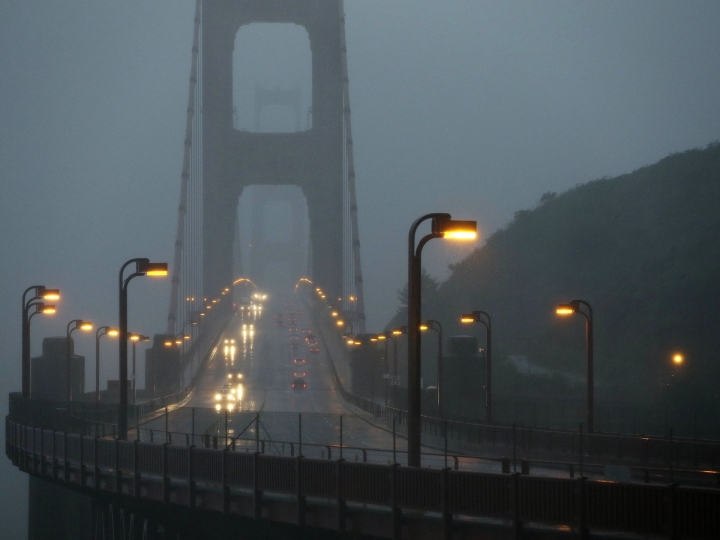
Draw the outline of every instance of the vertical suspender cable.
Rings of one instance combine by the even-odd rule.
[[[349,87],[345,25],[344,2],[339,0],[341,44],[341,53],[343,84],[344,118],[347,165],[348,173],[348,187],[352,240],[352,258],[354,274],[355,304],[357,327],[358,333],[365,333],[365,314],[364,305],[363,282],[361,267],[360,247],[357,212],[357,204],[355,186],[355,177],[350,110]]]
[[[190,174],[190,163],[192,147],[192,135],[193,119],[195,111],[195,94],[197,83],[197,72],[199,44],[200,10],[201,0],[196,0],[196,4],[192,53],[191,72],[189,84],[189,91],[183,160],[181,179],[180,202],[178,209],[178,216],[173,265],[170,305],[168,318],[167,333],[174,333],[176,327],[177,307],[180,284],[181,264],[185,234],[185,230],[187,207],[188,182]]]

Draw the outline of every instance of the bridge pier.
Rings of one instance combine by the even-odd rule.
[[[28,540],[92,540],[93,502],[91,497],[67,489],[62,486],[42,479],[35,476],[29,476]]]
[[[92,533],[92,500],[89,496],[65,489],[61,486],[31,475],[29,481],[28,526],[28,540],[60,540],[67,539],[90,540]],[[66,377],[65,357],[66,337],[53,337],[43,339],[43,355],[32,359],[33,375],[32,399],[62,402],[66,399],[64,393]],[[71,339],[73,395],[80,396],[84,393],[84,357],[75,356]],[[35,474],[44,472],[43,459],[33,460],[25,465],[24,469]],[[50,467],[52,478],[58,478],[57,460],[53,459]],[[32,421],[41,426],[46,418],[34,417]],[[69,478],[68,468],[64,466],[64,478]],[[43,443],[43,436],[39,436],[39,442]],[[55,444],[53,436],[53,452]]]

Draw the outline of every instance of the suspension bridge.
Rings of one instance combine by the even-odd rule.
[[[6,456],[30,477],[30,538],[328,538],[720,538],[720,441],[655,437],[493,424],[425,415],[421,424],[421,467],[408,467],[408,417],[403,399],[397,397],[398,372],[385,367],[364,381],[356,352],[376,346],[366,330],[343,1],[339,0],[198,0],[196,7],[174,257],[170,264],[172,285],[165,333],[154,336],[146,357],[145,389],[135,388],[135,378],[92,391],[58,364],[29,363],[22,392],[11,394],[6,427]],[[312,97],[304,125],[298,89],[255,88],[255,131],[240,130],[233,104],[233,51],[239,29],[253,23],[290,23],[306,29],[312,54]],[[292,108],[296,131],[284,133],[260,132],[261,112],[267,105]],[[290,236],[274,241],[263,217],[266,206],[280,202],[289,210]],[[251,194],[251,212],[244,221],[237,213],[242,193]],[[72,345],[48,341],[44,357]],[[67,382],[71,399],[59,399],[57,381]],[[347,336],[355,338],[349,354]],[[388,366],[388,347],[382,360]]]

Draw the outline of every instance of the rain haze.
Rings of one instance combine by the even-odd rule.
[[[368,331],[382,331],[398,311],[397,293],[407,282],[407,231],[414,218],[428,212],[449,212],[458,219],[477,219],[481,243],[469,246],[429,244],[424,253],[427,271],[441,281],[449,277],[448,265],[462,260],[496,230],[508,225],[516,211],[534,207],[544,192],[564,192],[581,182],[628,173],[671,154],[720,140],[720,3],[714,1],[562,2],[393,1],[347,0],[345,10],[359,223]],[[0,287],[0,341],[3,345],[0,412],[7,415],[7,395],[21,388],[19,297],[28,286],[42,284],[63,290],[56,316],[33,320],[32,353],[38,354],[44,336],[63,336],[70,319],[88,319],[97,325],[117,325],[117,272],[124,261],[136,256],[172,262],[177,216],[193,30],[194,1],[121,2],[8,0],[0,4],[0,220],[3,281]],[[250,25],[239,33],[235,46],[235,128],[252,131],[299,131],[312,123],[309,41],[299,25],[268,33],[259,25]],[[171,280],[134,280],[130,297],[131,330],[151,335],[165,331]],[[27,538],[27,476],[0,458],[0,538]],[[258,88],[296,90],[300,114],[291,107],[265,107],[259,116],[253,107],[253,92]],[[117,377],[116,341],[104,341],[100,380]],[[285,206],[277,205],[267,211],[283,231],[292,229]],[[94,359],[93,338],[75,335],[77,352]],[[240,226],[252,200],[252,188],[240,199]],[[94,366],[88,360],[86,380],[94,380]],[[239,68],[253,74],[242,80]]]

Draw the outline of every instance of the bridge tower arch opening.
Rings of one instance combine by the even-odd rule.
[[[296,186],[270,186],[254,185],[244,189],[238,207],[238,228],[236,234],[236,253],[235,274],[249,277],[262,288],[273,290],[285,290],[292,289],[299,279],[307,275],[309,258],[308,219],[307,202],[301,190]]]
[[[234,126],[236,130],[260,133],[289,133],[303,131],[312,128],[312,56],[308,31],[301,25],[283,23],[250,23],[240,27],[235,38],[233,61],[233,104]]]
[[[344,227],[346,156],[345,120],[349,110],[345,105],[343,60],[344,33],[341,3],[322,0],[204,0],[202,17],[202,39],[203,231],[203,288],[206,296],[216,295],[233,280],[233,244],[235,239],[237,206],[244,188],[256,185],[265,186],[292,185],[300,188],[307,202],[313,281],[332,297],[344,297],[345,239]],[[233,72],[233,56],[243,54],[235,48],[239,29],[255,23],[299,25],[307,33],[311,54],[311,95],[312,120],[310,128],[289,132],[236,130],[233,81],[243,76]],[[284,103],[294,96],[280,93],[266,92],[257,99],[263,102],[275,99]],[[263,94],[263,82],[254,87]]]

